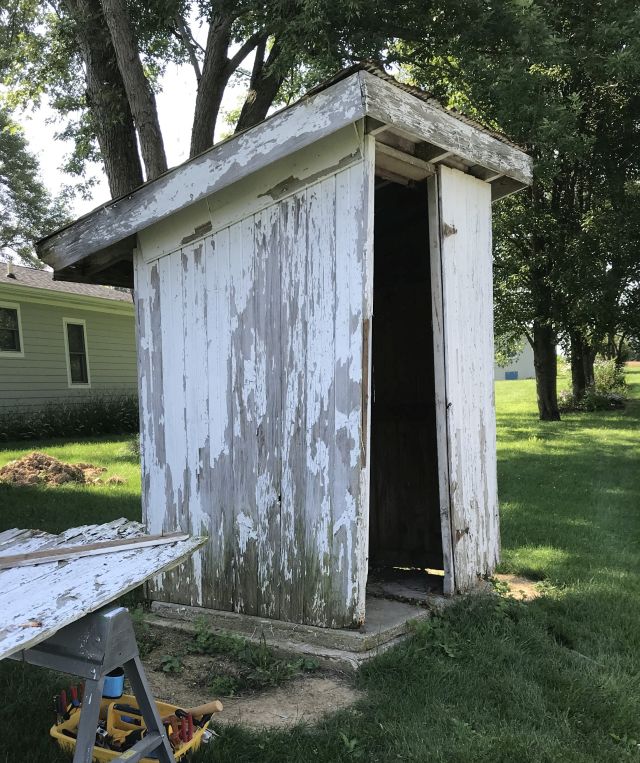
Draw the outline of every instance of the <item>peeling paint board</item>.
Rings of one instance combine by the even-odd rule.
[[[179,515],[182,502],[182,478],[184,470],[184,452],[186,435],[182,383],[182,374],[175,372],[183,367],[182,294],[182,283],[181,252],[177,251],[157,262],[160,273],[161,303],[163,307],[161,341],[162,349],[164,422],[166,463],[165,464],[164,503],[153,507],[152,512],[154,526],[160,526],[167,530],[181,528]]]
[[[456,590],[463,591],[471,588],[480,576],[492,573],[499,558],[499,523],[498,519],[493,368],[493,322],[491,220],[491,188],[489,184],[455,170],[440,166],[439,175],[444,332],[448,416],[447,420],[452,530]]]
[[[84,557],[112,553],[130,549],[161,545],[187,539],[190,536],[180,533],[163,536],[148,536],[139,539],[135,538],[99,541],[95,543],[71,546],[61,546],[57,548],[47,548],[19,554],[0,554],[0,571],[13,568],[38,565]]]
[[[335,395],[334,391],[335,293],[335,246],[336,180],[333,176],[307,189],[306,197],[307,229],[307,283],[306,300],[307,312],[306,427],[307,475],[304,505],[305,545],[305,582],[304,623],[325,626],[331,625],[333,592],[333,516],[332,475],[335,459]]]
[[[138,231],[272,163],[299,150],[365,116],[359,76],[355,74],[275,115],[249,130],[215,146],[194,159],[168,172],[131,193],[96,210],[38,244],[38,254],[57,271],[121,240],[133,232]]]
[[[430,104],[367,72],[359,72],[365,93],[366,113],[370,116],[404,130],[413,138],[430,142],[463,158],[492,170],[498,171],[526,185],[532,182],[532,159],[524,152],[459,119],[434,105]]]
[[[30,534],[30,531],[22,530],[15,528],[11,528],[0,533],[0,550],[4,550],[4,548],[18,542],[20,538],[24,538]]]
[[[255,216],[255,279],[254,302],[255,331],[257,467],[256,489],[257,539],[257,615],[277,619],[280,612],[280,566],[281,524],[280,520],[282,457],[282,386],[280,345],[281,337],[281,298],[279,236],[279,205],[273,204]]]
[[[303,507],[305,498],[306,462],[305,444],[306,370],[306,343],[307,339],[306,320],[306,215],[304,194],[298,194],[280,202],[281,316],[282,426],[283,430],[281,509],[281,584],[280,619],[302,622],[304,614],[304,529]]]
[[[208,390],[203,381],[208,377],[206,321],[207,306],[206,281],[206,261],[203,241],[184,246],[182,253],[183,277],[183,291],[182,302],[185,313],[184,332],[184,368],[183,372],[185,408],[186,456],[185,480],[189,480],[188,491],[188,515],[183,519],[192,535],[209,534],[209,524],[205,519],[205,505],[208,499],[209,458],[208,451]],[[187,575],[192,605],[203,605],[202,558],[207,550],[202,550],[191,556],[180,574]]]
[[[357,585],[355,610],[353,618],[355,622],[365,622],[366,588],[369,564],[371,459],[371,428],[372,356],[372,337],[374,277],[374,253],[375,165],[376,141],[372,135],[364,135],[364,144],[360,246],[363,250],[363,299],[362,364],[363,376],[361,384],[361,451],[359,505],[359,519],[356,530],[356,568]]]
[[[338,595],[334,614],[337,624],[348,624],[354,615],[359,596],[358,587],[362,581],[358,581],[357,527],[361,510],[360,501],[362,373],[363,345],[362,327],[364,292],[363,266],[366,224],[363,218],[364,168],[361,164],[336,175],[336,250],[335,365],[334,369],[335,389],[335,463],[333,479],[334,522],[332,555]]]
[[[121,518],[113,522],[100,525],[88,525],[68,530],[56,536],[40,531],[26,531],[16,539],[16,543],[11,546],[10,550],[26,553],[59,547],[73,542],[75,544],[91,543],[97,539],[123,539],[138,536],[142,533],[143,527],[138,523]],[[39,564],[37,570],[32,568],[18,567],[2,571],[2,589],[3,593],[20,590],[25,584],[38,578],[45,582],[51,571],[56,569],[57,563]],[[6,545],[3,551],[7,550]]]
[[[228,228],[219,232],[208,241],[206,278],[207,292],[207,335],[209,420],[210,464],[209,498],[210,532],[208,546],[209,564],[204,582],[203,597],[208,606],[229,611],[233,609],[234,574],[233,543],[234,523],[233,466],[233,417],[231,325],[231,298],[230,233]]]
[[[38,567],[22,568],[33,572],[31,580],[25,581],[19,597],[12,591],[5,591],[4,578],[11,570],[0,572],[0,659],[21,650],[32,647],[88,613],[96,610],[128,592],[162,569],[172,567],[193,552],[203,542],[198,537],[166,545],[118,551],[116,562],[112,553],[73,559],[62,565],[55,563],[41,566],[50,569],[44,578]],[[78,585],[79,579],[84,585]]]
[[[154,402],[154,395],[161,393],[154,384],[155,369],[161,362],[161,348],[155,346],[152,322],[152,306],[154,297],[152,291],[151,268],[146,266],[137,255],[134,259],[138,334],[138,363],[141,421],[141,454],[143,513],[145,522],[151,518],[150,507],[154,505],[163,505],[163,499],[158,487],[164,483],[160,475],[159,455],[164,449],[164,439],[160,440],[160,434],[158,430],[157,406]],[[148,524],[150,530],[160,532],[164,528]]]
[[[444,573],[444,594],[452,594],[455,589],[455,581],[451,530],[447,420],[447,406],[443,309],[441,250],[440,245],[440,226],[438,175],[427,180],[427,194],[429,229],[431,300],[433,336],[436,427],[436,444],[438,468],[438,488]]]
[[[139,233],[138,246],[146,262],[151,261],[185,245],[185,239],[196,237],[199,229],[202,237],[209,235],[207,228],[214,233],[262,211],[287,196],[294,194],[349,165],[361,160],[361,141],[353,125],[349,125],[303,149],[275,162],[202,200],[175,213]]]
[[[157,399],[152,403],[161,406],[163,413],[162,445],[164,457],[162,474],[155,472],[143,473],[143,480],[148,480],[150,489],[146,504],[147,527],[156,531],[186,530],[188,526],[184,519],[186,511],[187,488],[184,484],[186,436],[185,409],[183,383],[184,349],[183,281],[182,252],[179,250],[154,263],[143,265],[147,270],[158,268],[158,287],[160,291],[161,319],[160,331],[152,337],[152,364],[162,370],[162,387],[156,390]],[[185,576],[176,571],[168,574],[163,582],[154,579],[149,585],[150,595],[156,597],[158,590],[178,588]]]
[[[230,227],[231,301],[232,316],[231,332],[233,417],[233,442],[234,514],[233,535],[235,566],[234,610],[248,614],[257,614],[257,515],[255,506],[257,451],[255,420],[255,355],[254,332],[254,230],[253,217],[249,218]]]

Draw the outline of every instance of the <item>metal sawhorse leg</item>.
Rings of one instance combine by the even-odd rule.
[[[86,681],[73,763],[91,763],[99,717],[100,704],[105,675],[118,667],[123,666],[141,710],[147,729],[146,736],[115,760],[136,763],[153,751],[161,763],[175,763],[171,747],[147,682],[139,655],[129,611],[122,607],[111,605],[86,616],[62,629],[41,644],[13,655],[12,659],[78,676]]]

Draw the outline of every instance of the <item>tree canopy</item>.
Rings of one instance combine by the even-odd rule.
[[[499,203],[495,209],[495,286],[496,328],[503,344],[525,335],[534,347],[540,417],[559,418],[556,394],[556,346],[561,340],[571,353],[574,390],[579,394],[590,382],[595,354],[638,334],[640,214],[637,202],[640,159],[640,11],[634,0],[607,3],[570,0],[408,0],[271,0],[265,3],[254,0],[53,0],[45,5],[31,0],[10,0],[0,12],[3,29],[1,66],[14,103],[37,103],[45,92],[68,123],[62,134],[76,141],[68,169],[81,175],[86,161],[101,158],[114,197],[165,170],[166,158],[154,99],[161,72],[176,61],[190,65],[197,88],[191,136],[191,156],[211,146],[226,87],[240,77],[246,84],[246,98],[235,115],[234,129],[242,130],[262,119],[273,105],[289,101],[334,70],[356,60],[373,59],[428,90],[445,103],[505,132],[531,153],[536,164],[533,188]]]
[[[574,382],[584,392],[596,352],[618,332],[632,332],[635,318],[629,308],[638,300],[640,209],[637,204],[640,147],[640,8],[631,0],[610,3],[526,0],[489,6],[473,5],[476,15],[468,35],[462,27],[441,45],[425,49],[401,45],[398,52],[413,78],[453,104],[501,128],[532,154],[535,164],[533,188],[498,204],[495,211],[495,285],[497,334],[528,337],[535,352],[540,416],[558,419],[555,360],[557,342],[562,340],[575,357]],[[578,380],[580,364],[585,378]]]
[[[29,151],[22,131],[6,110],[0,109],[0,256],[4,259],[17,259],[26,264],[41,266],[35,255],[33,248],[34,241],[46,232],[58,227],[66,221],[67,217],[63,200],[54,201],[39,178],[39,168],[37,160]]]

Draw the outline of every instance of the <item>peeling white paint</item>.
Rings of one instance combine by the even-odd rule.
[[[239,549],[241,553],[245,552],[250,541],[257,540],[257,533],[254,527],[252,518],[241,511],[236,517],[236,526],[238,533],[238,539]]]

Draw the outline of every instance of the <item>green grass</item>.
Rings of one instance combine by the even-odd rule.
[[[82,485],[70,483],[55,487],[45,486],[15,488],[0,484],[0,531],[12,527],[28,527],[45,529],[56,534],[71,526],[110,521],[123,516],[140,521],[141,515],[139,462],[128,446],[132,436],[111,436],[81,440],[5,443],[0,450],[0,467],[11,461],[35,450],[41,451],[67,462],[87,462],[108,468],[102,479],[115,475],[123,477],[126,481],[124,485]]]
[[[497,382],[499,480],[502,511],[502,570],[543,580],[544,596],[528,604],[482,596],[460,601],[448,609],[445,616],[419,629],[410,642],[371,661],[354,679],[366,693],[356,708],[332,716],[315,728],[257,734],[226,728],[216,743],[196,756],[193,761],[281,763],[285,761],[393,761],[519,763],[640,761],[640,367],[629,373],[632,400],[625,411],[568,415],[561,423],[542,423],[536,420],[534,382]],[[60,685],[60,678],[45,671],[1,663],[0,688],[6,703],[0,721],[0,761],[61,761],[47,737],[49,698]],[[139,497],[117,488],[65,488],[63,493],[34,489],[26,498],[9,489],[2,493],[2,525],[42,526],[55,531],[67,525],[124,515],[137,516]],[[64,446],[55,455],[83,450],[79,459],[99,462],[126,476],[126,463],[118,460],[123,442],[105,441],[95,444]],[[25,728],[30,718],[28,751],[15,749],[15,729]]]

